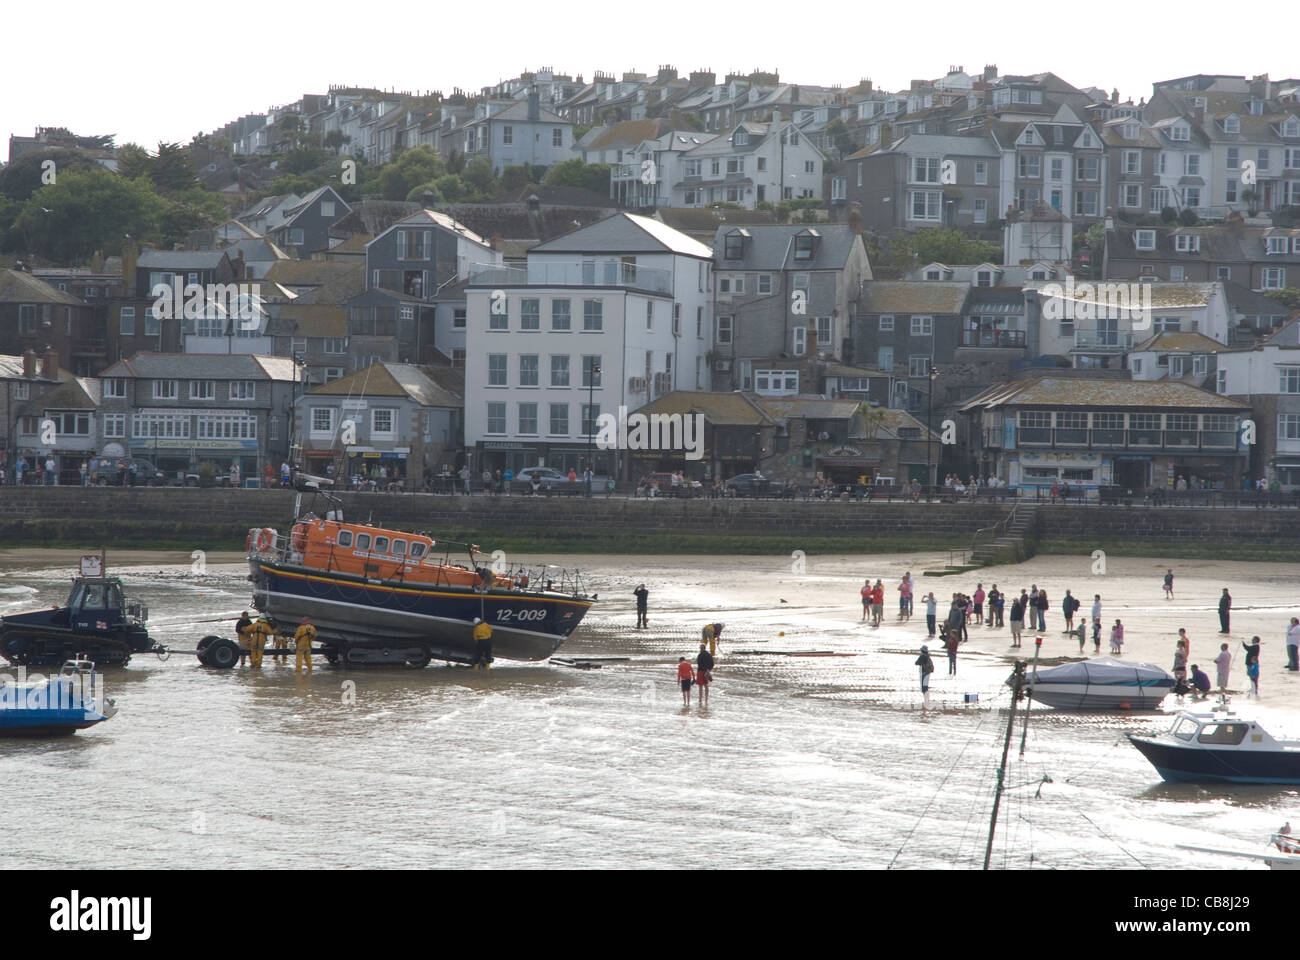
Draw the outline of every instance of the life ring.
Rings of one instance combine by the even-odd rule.
[[[270,528],[260,528],[257,532],[255,543],[257,551],[267,551],[271,549],[274,543],[275,537],[275,531]]]

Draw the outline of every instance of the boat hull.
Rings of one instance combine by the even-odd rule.
[[[332,573],[251,557],[254,606],[278,623],[295,624],[310,618],[322,647],[353,663],[418,662],[431,658],[470,663],[475,659],[474,618],[481,618],[492,626],[493,657],[534,662],[550,657],[576,628],[591,605],[590,600],[541,591],[532,592],[494,588],[482,593],[470,587],[424,585],[398,581],[375,581],[347,574]]]
[[[1300,750],[1249,750],[1192,746],[1182,747],[1157,739],[1129,734],[1128,739],[1155,768],[1162,778],[1168,782],[1213,783],[1300,784]]]
[[[1153,710],[1158,708],[1171,689],[1169,684],[1152,685],[1119,684],[1115,685],[1041,682],[1031,686],[1030,691],[1034,701],[1062,710],[1095,710],[1100,711]]]

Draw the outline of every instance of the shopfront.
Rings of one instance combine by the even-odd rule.
[[[243,486],[252,485],[261,474],[263,459],[256,439],[222,439],[204,440],[156,437],[152,438],[141,437],[130,440],[130,456],[143,457],[154,462],[157,468],[169,477],[185,472],[196,472],[202,463],[211,462],[217,474],[225,474],[234,464],[239,466]]]
[[[400,446],[385,450],[367,446],[351,446],[346,448],[347,466],[345,473],[351,483],[352,478],[395,480],[405,480],[408,474],[409,446]]]

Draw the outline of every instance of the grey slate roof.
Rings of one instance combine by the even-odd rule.
[[[986,136],[952,136],[921,134],[909,134],[894,143],[887,152],[924,155],[967,156],[997,158],[1000,154]]]
[[[533,247],[531,252],[550,253],[570,252],[575,253],[671,253],[711,260],[713,255],[709,248],[659,221],[635,214],[620,213]]]
[[[137,267],[163,269],[216,269],[226,255],[224,250],[212,251],[168,251],[150,250],[141,253],[137,261]]]
[[[748,225],[726,224],[718,226],[713,241],[713,254],[717,269],[774,270],[788,269],[809,270],[843,269],[860,237],[848,225],[819,223],[815,224]],[[821,238],[814,246],[814,257],[810,260],[795,260],[793,237],[814,228]],[[744,259],[739,261],[725,259],[726,236],[742,230],[749,234],[744,243]]]
[[[187,378],[210,379],[275,380],[288,382],[294,380],[294,365],[291,358],[256,355],[138,353],[103,370],[100,376],[148,379]]]

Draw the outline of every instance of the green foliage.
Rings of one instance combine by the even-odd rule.
[[[159,192],[165,194],[180,193],[200,185],[195,175],[189,150],[175,143],[159,143],[157,154],[152,157],[149,164],[148,175]]]
[[[337,163],[326,150],[318,148],[299,148],[285,153],[281,156],[277,169],[289,174],[305,174],[310,172],[321,171],[326,167],[331,174],[337,171],[338,167]],[[323,186],[323,182],[316,185]]]
[[[433,149],[427,146],[421,146],[403,151],[397,159],[381,168],[377,176],[379,191],[385,200],[404,200],[416,186],[433,181],[444,175],[446,168],[441,159]]]
[[[148,176],[152,163],[151,157],[144,148],[134,143],[128,143],[117,149],[118,174],[128,180],[133,180],[143,176]]]
[[[1300,309],[1300,289],[1293,287],[1267,291],[1263,295],[1278,302],[1283,305],[1291,309]]]
[[[77,151],[60,148],[49,148],[24,154],[0,170],[0,194],[12,200],[25,201],[42,187],[43,163],[48,160],[54,161],[54,171],[56,178],[74,170],[102,169],[97,163]]]
[[[1095,250],[1099,250],[1103,249],[1105,242],[1105,236],[1106,232],[1104,223],[1097,223],[1090,226],[1085,233],[1085,241],[1087,245]]]
[[[551,166],[544,181],[547,185],[585,188],[605,196],[609,196],[610,182],[610,166],[606,164],[585,164],[579,156]]]
[[[830,137],[840,160],[854,152],[855,144],[851,132],[843,120],[837,117],[827,126],[825,133]]]
[[[322,145],[338,154],[343,146],[350,142],[352,138],[339,130],[331,130],[326,133],[322,140]]]
[[[449,173],[437,179],[434,183],[437,192],[445,203],[466,202],[472,201],[475,193],[474,189],[457,174]]]
[[[947,228],[929,228],[901,234],[892,238],[890,254],[892,262],[900,269],[906,269],[914,256],[920,265],[939,261],[946,264],[960,264],[997,263],[1001,262],[1002,250],[997,244],[973,238],[959,230]]]
[[[531,182],[532,167],[525,165],[519,166],[508,166],[503,168],[501,179],[501,183],[505,190],[513,192],[518,190]]]
[[[497,181],[490,162],[486,157],[479,156],[470,160],[461,176],[464,181],[471,185],[479,196],[485,198],[493,198],[500,190],[500,185]]]
[[[1178,216],[1178,221],[1181,226],[1195,226],[1199,221],[1194,208],[1187,207],[1183,209]]]
[[[432,181],[418,185],[409,192],[405,199],[409,202],[422,202],[422,197],[426,194],[432,194],[434,203],[441,203],[445,199],[438,188],[436,182]]]
[[[1176,208],[1172,206],[1164,206],[1160,212],[1160,218],[1163,223],[1167,224],[1171,224],[1177,220],[1178,216],[1178,212]]]
[[[61,171],[57,183],[40,188],[30,197],[15,223],[24,240],[24,248],[56,262],[79,264],[100,248],[110,255],[119,252],[125,234],[159,243],[169,242],[175,237],[160,225],[170,205],[155,192],[147,179],[126,180],[105,169]],[[180,224],[176,220],[166,229],[174,229]]]

